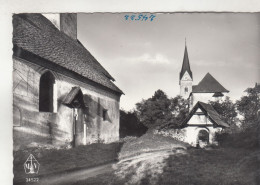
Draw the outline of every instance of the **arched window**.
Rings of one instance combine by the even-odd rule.
[[[55,79],[52,73],[48,71],[43,74],[40,79],[40,83],[39,100],[39,111],[44,112],[53,112],[54,110],[54,100],[53,95],[54,97],[54,89]]]
[[[185,93],[189,92],[188,91],[188,87],[185,87]]]
[[[209,143],[209,135],[208,131],[204,130],[200,130],[198,134],[198,140],[202,140],[201,141]]]

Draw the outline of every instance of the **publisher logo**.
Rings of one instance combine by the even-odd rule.
[[[36,159],[31,153],[25,162],[24,165],[25,173],[28,174],[38,174],[40,165],[38,161]]]

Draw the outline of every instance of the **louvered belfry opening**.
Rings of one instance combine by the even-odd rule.
[[[42,112],[53,112],[53,95],[55,79],[52,73],[48,71],[43,74],[40,79],[40,84],[39,101],[39,111]]]

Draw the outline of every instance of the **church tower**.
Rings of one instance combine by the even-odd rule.
[[[188,53],[186,43],[186,38],[185,41],[185,48],[183,61],[182,68],[180,74],[180,79],[179,83],[180,87],[180,94],[183,98],[187,99],[192,91],[192,84],[193,80],[192,73],[190,67]]]

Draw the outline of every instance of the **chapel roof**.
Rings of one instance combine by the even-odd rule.
[[[72,89],[70,91],[65,97],[62,102],[65,105],[71,108],[78,108],[80,106],[86,106],[84,105],[83,94],[80,88],[81,87],[72,87]]]
[[[183,122],[183,125],[187,125],[188,122],[197,110],[199,107],[204,113],[204,114],[208,115],[209,119],[218,126],[223,127],[229,127],[229,125],[227,123],[223,122],[220,116],[216,110],[214,109],[212,105],[208,104],[198,101],[194,107],[192,109],[189,114]]]
[[[191,78],[193,79],[192,72],[190,68],[188,53],[186,44],[185,42],[185,47],[184,56],[183,60],[182,67],[180,74],[180,80],[181,80],[186,71],[187,71]]]
[[[108,88],[118,93],[122,94],[123,92],[113,83],[114,79],[80,42],[71,38],[64,33],[60,31],[45,17],[41,14],[15,14],[13,17],[13,42],[14,46],[18,47],[40,57],[78,74],[92,81]]]
[[[208,93],[225,92],[230,92],[222,86],[210,73],[207,73],[204,78],[200,81],[198,85],[196,85],[192,86],[192,93]]]

